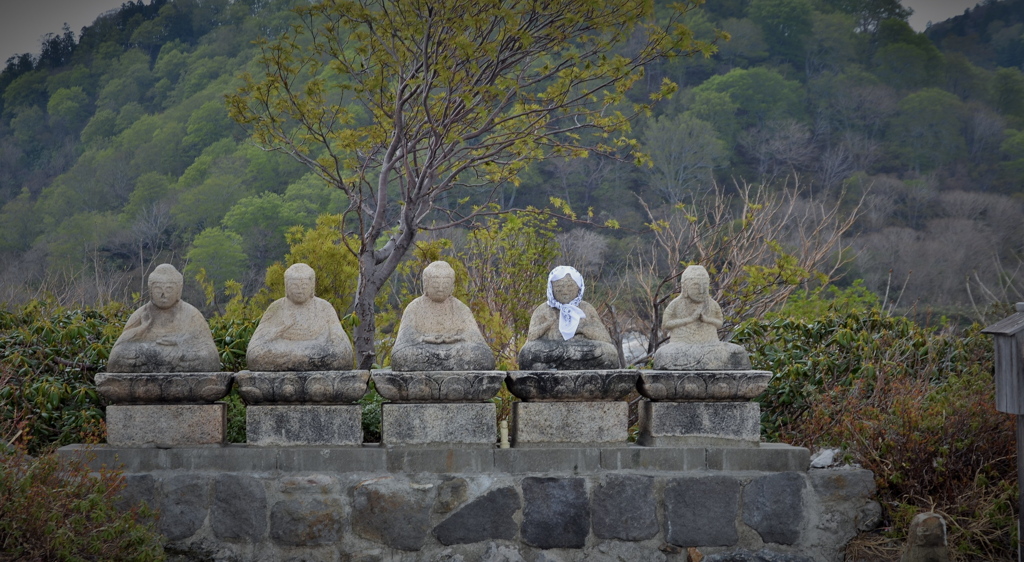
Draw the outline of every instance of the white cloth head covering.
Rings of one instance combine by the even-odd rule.
[[[584,282],[582,276],[575,268],[568,266],[558,266],[550,272],[547,285],[547,305],[559,309],[559,330],[564,340],[569,340],[575,335],[580,319],[587,316],[578,306],[582,300],[584,289]],[[555,299],[552,286],[552,282],[563,278],[567,275],[579,286],[579,293],[570,303],[564,304]]]

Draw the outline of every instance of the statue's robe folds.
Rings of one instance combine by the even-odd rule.
[[[452,296],[438,304],[424,295],[412,301],[405,309],[391,355],[391,366],[394,371],[460,371],[493,370],[495,365],[493,354],[483,337],[469,307]]]
[[[568,340],[564,339],[559,329],[559,310],[544,303],[536,308],[531,318],[528,340],[518,354],[519,369],[524,370],[597,370],[616,369],[621,367],[617,350],[596,309],[586,301],[581,301],[578,306],[586,316],[580,319],[574,336]]]
[[[150,302],[142,306],[131,315],[121,335],[113,346],[107,364],[107,371],[114,373],[213,372],[220,370],[220,359],[207,322],[196,308],[182,300],[167,309],[160,309]]]
[[[247,367],[254,371],[313,371],[352,370],[354,363],[354,354],[352,345],[342,328],[337,313],[329,302],[316,296],[302,305],[294,304],[286,298],[279,299],[268,307],[250,341],[247,351]]]

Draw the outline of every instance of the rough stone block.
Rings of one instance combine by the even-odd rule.
[[[784,472],[760,477],[753,480],[743,488],[743,521],[760,534],[764,542],[789,545],[795,544],[799,538],[804,519],[803,490],[805,486],[805,480],[801,474],[793,472]]]
[[[518,492],[512,487],[504,487],[489,492],[465,505],[437,526],[433,532],[438,541],[445,545],[466,544],[490,540],[512,540],[516,537],[517,525],[513,518],[514,514],[520,509],[521,504]]]
[[[656,511],[656,504],[653,492],[653,477],[633,475],[609,474],[599,486],[594,490],[592,504],[594,534],[600,538],[633,541],[649,539],[658,534],[659,528]]]
[[[630,446],[629,447],[607,448],[601,448],[601,467],[607,470],[641,470],[682,471],[703,470],[707,468],[706,457],[706,449],[699,447],[664,447],[666,448]]]
[[[740,549],[732,552],[715,554],[703,558],[703,562],[814,562],[814,558],[798,554],[791,554],[779,553],[764,549],[755,552],[744,549]]]
[[[162,499],[159,504],[158,530],[171,541],[188,538],[199,530],[207,516],[209,503],[210,479],[202,475],[188,473],[170,477],[162,483]]]
[[[422,548],[430,528],[430,515],[437,491],[435,486],[414,485],[410,482],[388,478],[368,481],[358,485],[352,491],[352,527],[354,532],[364,538],[401,550],[416,551]]]
[[[544,549],[559,548],[583,548],[590,530],[591,518],[584,478],[524,478],[522,482],[524,505],[522,528],[522,540],[527,544]]]
[[[539,448],[497,449],[493,451],[495,467],[496,471],[518,474],[529,473],[568,473],[573,474],[594,472],[601,469],[601,449],[595,448],[567,448]]]
[[[340,501],[334,498],[320,499],[303,498],[278,501],[272,508],[270,514],[270,537],[275,543],[291,546],[312,546],[330,544],[336,542],[341,534],[343,519],[342,507]]]
[[[134,446],[149,445],[172,446],[203,444],[223,444],[226,439],[226,405],[222,403],[197,405],[109,405],[106,410],[107,441],[110,445],[123,446]]]
[[[256,542],[260,541],[266,533],[267,527],[266,515],[267,507],[266,493],[262,483],[252,476],[236,473],[218,475],[213,481],[213,498],[210,521],[213,533],[217,538],[226,540]]]
[[[412,474],[421,473],[474,473],[489,472],[493,469],[494,463],[493,450],[489,448],[432,448],[428,449],[395,449],[387,450],[388,471]]]
[[[792,471],[807,472],[809,464],[809,449],[784,444],[770,443],[761,443],[756,447],[719,447],[707,449],[707,462],[709,470],[738,471],[786,472]]]
[[[297,447],[277,448],[277,469],[286,472],[314,472],[318,471],[335,472],[385,472],[387,451],[377,446],[347,447]]]
[[[713,476],[671,479],[666,484],[664,493],[665,511],[665,539],[668,543],[685,547],[716,546],[734,546],[739,540],[736,522],[741,484],[738,479],[727,476]]]
[[[866,500],[872,497],[877,489],[873,473],[869,470],[851,467],[841,467],[839,468],[810,470],[808,474],[812,487],[822,499],[832,502]]]
[[[647,446],[727,446],[756,445],[760,438],[760,405],[753,402],[658,402],[643,401],[640,406],[640,432],[637,443]]]
[[[118,494],[116,504],[119,509],[127,510],[144,503],[151,508],[156,508],[155,500],[156,481],[152,475],[148,474],[125,474],[124,479],[124,486]]]
[[[628,403],[624,401],[610,402],[516,402],[513,406],[512,443],[514,447],[538,445],[573,444],[626,443],[628,435]]]
[[[279,446],[298,445],[361,445],[363,438],[361,419],[362,410],[360,405],[250,405],[246,410],[246,435],[248,444],[262,446],[275,445]]]
[[[493,446],[497,440],[496,419],[496,406],[492,403],[436,403],[432,404],[384,404],[382,414],[382,444],[389,446],[396,445],[437,445],[452,444],[482,446]]]

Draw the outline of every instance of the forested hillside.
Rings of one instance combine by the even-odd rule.
[[[598,157],[547,160],[530,169],[519,186],[502,186],[497,203],[507,208],[546,207],[555,196],[580,213],[591,207],[598,218],[615,220],[622,228],[575,231],[572,222],[561,223],[563,252],[611,287],[625,277],[639,278],[635,257],[659,245],[651,224],[682,209],[697,209],[716,188],[727,193],[751,183],[775,192],[800,185],[802,209],[815,209],[809,201],[859,216],[845,237],[841,284],[864,278],[865,286],[894,305],[968,314],[989,302],[1022,299],[1019,268],[1024,244],[1024,33],[1019,0],[995,1],[918,35],[906,23],[907,12],[894,0],[720,0],[687,14],[685,22],[699,38],[711,39],[724,30],[714,57],[668,59],[647,68],[643,83],[629,94],[642,101],[668,77],[681,91],[636,123],[633,132],[651,158],[651,166]],[[266,269],[289,253],[288,229],[314,226],[320,215],[339,211],[346,202],[292,159],[259,149],[229,117],[224,97],[242,85],[239,74],[255,71],[256,37],[276,37],[293,22],[289,0],[138,0],[100,18],[79,32],[67,29],[46,38],[39,53],[10,58],[0,77],[0,301],[16,303],[50,292],[65,303],[126,300],[143,290],[144,274],[165,260],[182,266],[193,287],[186,300],[203,301],[195,275],[202,271],[217,290],[233,279],[250,295],[263,288]]]

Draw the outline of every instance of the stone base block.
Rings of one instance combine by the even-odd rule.
[[[386,446],[401,445],[421,445],[494,446],[497,440],[496,417],[496,407],[492,402],[481,403],[383,404],[382,409],[382,444]]]
[[[171,446],[210,444],[222,444],[226,442],[226,404],[221,403],[198,405],[109,405],[106,410],[107,441],[110,445],[123,446],[139,446],[148,445]]]
[[[275,446],[304,445],[361,445],[363,438],[361,417],[362,409],[360,405],[249,405],[246,410],[246,430],[247,442],[252,445]]]
[[[516,402],[513,406],[512,443],[515,447],[536,446],[627,443],[628,434],[628,403],[624,401],[606,402]]]
[[[730,446],[757,446],[760,439],[760,407],[756,402],[655,402],[645,401],[640,404],[638,444],[646,446]]]

